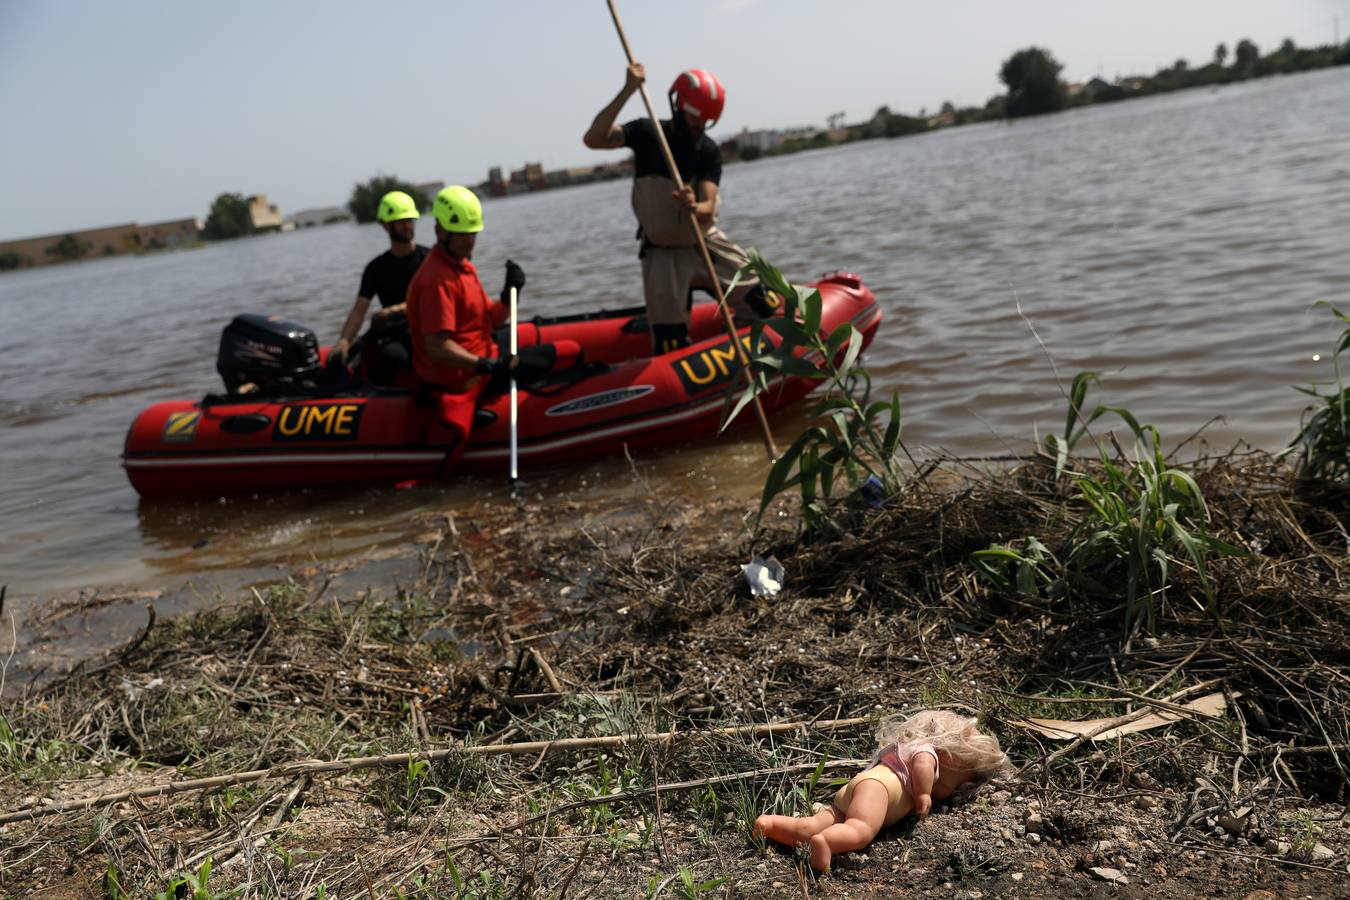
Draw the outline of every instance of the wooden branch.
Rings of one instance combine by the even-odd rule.
[[[1132,713],[1110,720],[1089,732],[1081,735],[1064,748],[1025,763],[1015,774],[1019,780],[1029,771],[1039,765],[1047,772],[1052,763],[1074,751],[1100,734],[1122,725],[1130,723],[1151,714],[1151,709],[1148,705]],[[1171,705],[1171,701],[1183,698],[1219,683],[1223,680],[1216,677],[1181,689],[1160,700],[1155,700],[1131,693],[1135,699],[1151,705]],[[1192,715],[1194,711],[1186,710],[1186,715]]]
[[[654,786],[572,801],[520,820],[496,832],[452,841],[455,849],[486,841],[499,839],[508,834],[555,815],[577,809],[609,803],[623,802],[658,793],[692,789],[779,775],[843,769],[856,769],[866,766],[869,761],[861,759],[839,759],[818,763],[806,763],[734,773]]]
[[[564,694],[565,690],[561,682],[550,665],[541,653],[535,647],[529,647],[528,651],[552,688],[555,693]]]
[[[0,815],[0,826],[68,812],[96,808],[127,800],[158,797],[277,778],[287,778],[392,766],[404,766],[416,760],[436,761],[459,755],[528,755],[612,747],[633,743],[669,743],[681,739],[722,736],[760,737],[797,731],[821,731],[843,729],[872,723],[870,716],[854,718],[727,727],[705,731],[644,733],[490,745],[460,746],[437,750],[331,760],[304,760],[281,764],[273,767],[181,781],[116,793],[56,802]]]

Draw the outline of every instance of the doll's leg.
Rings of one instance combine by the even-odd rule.
[[[867,779],[856,783],[846,814],[845,821],[837,823],[810,837],[810,860],[813,870],[824,873],[830,866],[832,856],[837,853],[846,852],[864,848],[872,842],[884,821],[889,798],[885,785],[873,779]]]
[[[839,821],[833,806],[826,806],[811,817],[795,817],[776,815],[761,815],[756,819],[754,829],[756,833],[788,846],[795,846]]]

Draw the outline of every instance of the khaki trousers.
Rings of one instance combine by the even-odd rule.
[[[644,292],[649,321],[655,325],[685,324],[689,322],[688,292],[693,288],[710,290],[712,286],[702,254],[697,246],[665,247],[645,244],[642,254],[642,269]],[[714,226],[703,233],[709,252],[724,292],[740,268],[748,262],[748,257],[742,248],[730,240],[721,230]],[[753,278],[741,281],[733,296],[728,297],[729,306],[738,318],[756,318],[752,309],[743,301],[744,289],[758,282]]]

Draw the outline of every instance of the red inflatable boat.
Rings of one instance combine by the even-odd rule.
[[[362,386],[337,389],[308,386],[264,392],[260,395],[231,393],[156,404],[138,414],[128,433],[123,461],[132,485],[143,496],[215,494],[365,482],[393,482],[447,477],[453,468],[505,463],[508,455],[508,398],[501,395],[479,408],[466,450],[450,465],[451,435],[436,419],[433,406],[416,390]],[[734,350],[712,303],[695,305],[691,326],[694,345],[673,353],[648,358],[650,339],[642,309],[523,322],[517,327],[521,346],[567,338],[580,344],[595,373],[559,388],[519,393],[519,453],[522,464],[596,456],[716,435],[728,385],[738,374]],[[872,293],[852,274],[834,274],[814,283],[823,296],[821,329],[827,333],[842,323],[852,323],[870,344],[883,315]],[[816,385],[808,379],[788,378],[762,398],[767,413],[801,398]],[[311,359],[318,359],[312,332],[303,331]],[[284,348],[254,341],[249,345],[278,352]]]

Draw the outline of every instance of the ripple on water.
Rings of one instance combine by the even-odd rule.
[[[801,279],[840,268],[861,273],[888,313],[868,358],[879,390],[901,389],[908,445],[976,455],[1026,449],[1035,434],[1062,428],[1063,400],[1047,351],[1067,379],[1080,367],[1104,373],[1094,399],[1128,406],[1178,440],[1218,414],[1212,436],[1277,448],[1295,432],[1302,400],[1289,386],[1330,377],[1331,316],[1308,308],[1318,298],[1349,305],[1350,117],[1342,115],[1350,68],[1136,100],[1008,125],[986,124],[727,167],[723,228]],[[136,411],[154,399],[198,396],[215,387],[214,356],[220,328],[238,311],[272,312],[315,326],[324,342],[332,339],[366,261],[384,248],[377,226],[336,225],[157,256],[109,259],[0,276],[0,309],[22,303],[62,316],[62,341],[51,341],[46,318],[9,317],[0,340],[0,516],[0,570],[14,591],[37,591],[110,580],[166,580],[213,568],[299,564],[414,540],[429,515],[472,517],[479,504],[505,502],[500,478],[480,476],[409,491],[374,488],[188,503],[139,504],[118,463],[124,433]],[[639,271],[626,183],[611,182],[490,201],[491,226],[474,259],[492,290],[509,254],[531,273],[525,316],[640,303]],[[753,430],[720,442],[638,457],[646,478],[684,492],[755,491],[763,467]],[[535,495],[588,508],[636,490],[622,458],[526,473]],[[68,348],[110,345],[120,352],[90,359]],[[799,410],[778,423],[780,441],[801,425]],[[430,219],[421,220],[420,238],[430,241]]]

